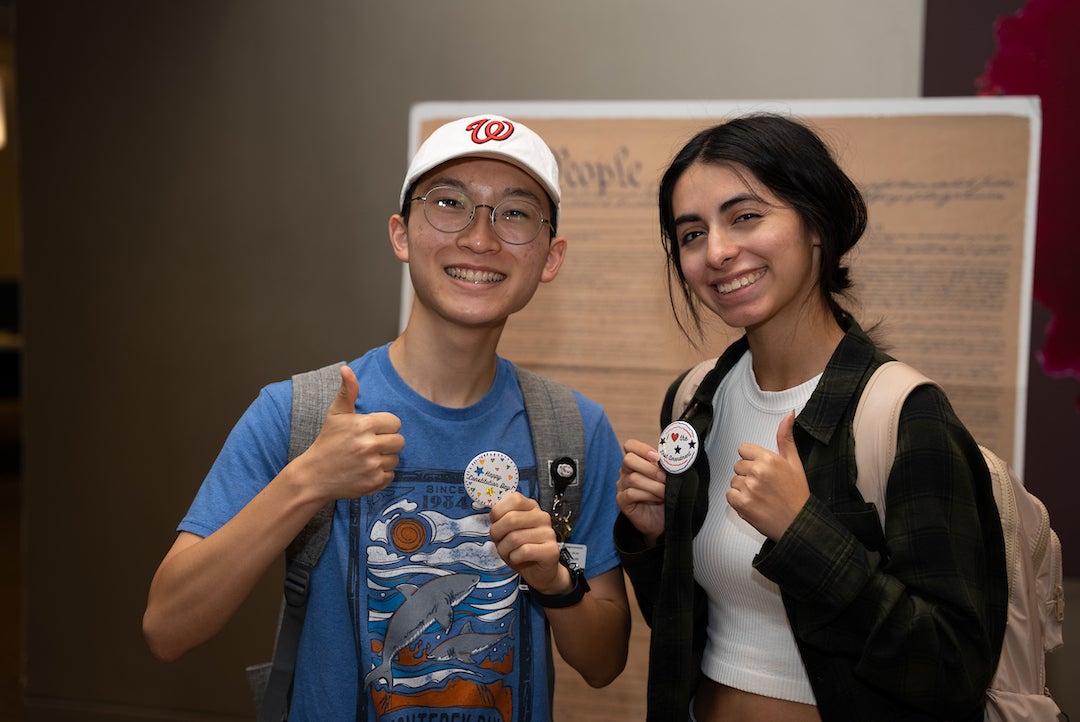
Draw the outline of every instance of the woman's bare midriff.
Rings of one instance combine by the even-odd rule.
[[[696,691],[694,703],[694,716],[698,722],[717,722],[725,720],[738,720],[742,722],[821,722],[816,706],[785,700],[777,699],[740,690],[703,678]]]

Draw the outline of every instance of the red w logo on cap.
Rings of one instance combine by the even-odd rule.
[[[465,129],[472,132],[472,142],[480,144],[493,140],[500,141],[508,139],[514,133],[514,125],[509,121],[489,119],[479,119],[469,124]]]

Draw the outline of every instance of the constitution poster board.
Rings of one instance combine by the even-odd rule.
[[[696,131],[743,112],[768,111],[799,115],[817,130],[865,195],[869,206],[869,229],[849,257],[855,283],[854,302],[843,302],[866,328],[877,321],[890,352],[940,382],[973,435],[1022,470],[1040,129],[1039,104],[1036,98],[965,98],[951,99],[767,102],[581,102],[433,103],[414,106],[410,121],[410,154],[431,131],[451,118],[495,112],[527,124],[546,139],[559,160],[563,199],[559,233],[569,240],[568,255],[556,281],[542,286],[530,305],[509,321],[498,351],[508,359],[571,385],[604,405],[620,439],[653,439],[658,432],[659,407],[668,383],[697,360],[717,355],[740,332],[718,324],[709,328],[704,344],[696,349],[679,333],[668,299],[657,215],[657,181],[673,155]],[[406,268],[402,309],[404,323],[411,295]]]

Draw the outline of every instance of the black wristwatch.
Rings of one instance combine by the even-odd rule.
[[[590,588],[583,571],[569,557],[569,553],[564,550],[560,557],[560,561],[569,571],[573,587],[567,592],[560,594],[543,594],[530,587],[529,592],[530,598],[540,606],[548,608],[565,608],[579,603]]]

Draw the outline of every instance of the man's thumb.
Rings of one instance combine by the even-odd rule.
[[[795,419],[795,411],[791,410],[781,421],[778,426],[776,439],[777,443],[778,454],[785,459],[798,459],[799,457],[793,434]]]
[[[328,409],[328,415],[341,414],[350,414],[355,413],[355,407],[359,391],[358,382],[354,373],[349,366],[344,365],[340,368],[341,384],[337,394]]]

